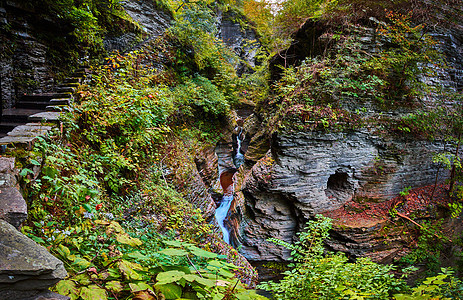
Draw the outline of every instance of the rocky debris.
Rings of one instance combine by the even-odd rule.
[[[0,299],[23,299],[30,298],[44,292],[50,287],[67,275],[62,262],[49,253],[46,249],[23,235],[11,225],[0,219]]]

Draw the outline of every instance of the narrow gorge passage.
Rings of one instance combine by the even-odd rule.
[[[237,170],[244,162],[244,156],[241,152],[241,146],[243,139],[243,130],[240,126],[235,129],[237,133],[236,140],[237,145],[236,152],[233,156],[233,162],[236,168],[230,168],[226,170],[221,173],[219,178],[221,187],[223,191],[223,195],[219,203],[220,204],[215,213],[215,217],[222,232],[224,241],[228,244],[230,244],[230,235],[227,226],[226,227],[228,213],[233,200],[234,188],[233,176]]]

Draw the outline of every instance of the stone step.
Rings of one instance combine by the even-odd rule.
[[[53,112],[49,111],[47,112],[42,112],[34,114],[29,116],[28,120],[34,122],[50,122],[55,123],[59,122],[60,112]]]
[[[29,116],[43,111],[42,109],[38,109],[18,108],[12,108],[8,109],[4,109],[2,112],[1,121],[7,123],[27,123],[28,119]]]
[[[84,71],[78,71],[73,73],[73,77],[78,77],[82,78],[86,77],[87,73]]]
[[[21,146],[29,150],[32,150],[34,142],[37,137],[17,136],[8,136],[8,135],[1,138],[0,139],[0,145],[8,145]]]
[[[25,102],[43,102],[48,101],[54,98],[52,94],[33,94],[31,95],[24,95],[20,97],[18,101]]]
[[[13,157],[2,157],[4,156],[0,157],[0,188],[14,187],[17,183],[16,174],[17,176],[17,171],[15,168],[15,158]],[[0,211],[0,215],[2,213],[1,209]]]
[[[48,101],[54,98],[72,98],[72,92],[58,92],[54,93],[49,93],[37,94],[23,95],[19,100],[19,101],[24,102],[35,102],[40,101],[38,102]]]
[[[70,109],[68,105],[50,105],[46,107],[46,111],[58,112],[65,111],[70,111]]]
[[[15,123],[1,122],[0,125],[0,134],[2,137],[7,135],[7,133],[13,130],[16,126],[24,124],[25,123]]]
[[[40,123],[26,123],[28,124],[16,126],[12,131],[8,132],[7,136],[18,137],[22,136],[25,137],[35,137],[46,134],[46,133],[52,129],[52,126],[48,125],[44,125]]]
[[[85,73],[89,73],[90,71],[90,66],[83,66],[79,67],[72,73],[75,73],[73,74],[82,72]]]
[[[63,80],[63,84],[73,84],[77,83],[80,84],[82,82],[82,78],[78,77],[68,77]]]
[[[11,225],[0,219],[0,263],[0,294],[0,299],[44,299],[43,297],[39,298],[33,297],[42,293],[62,279],[66,277],[67,273],[62,262],[49,253],[47,249],[25,236]]]
[[[29,101],[25,102],[19,101],[15,104],[16,108],[31,109],[39,109],[43,110],[47,107],[46,106],[50,104],[50,102],[49,101],[39,102],[33,102]]]
[[[70,99],[68,98],[54,98],[56,99],[52,99],[49,101],[49,105],[69,105],[70,103]]]
[[[65,87],[78,88],[80,85],[80,83],[76,82],[75,83],[71,82],[69,83],[63,83],[58,86],[61,87]]]
[[[59,87],[55,88],[55,91],[59,93],[73,93],[75,92],[75,88],[67,86],[65,87]]]
[[[76,83],[80,84],[82,82],[82,78],[78,77],[70,77],[63,80],[64,85],[65,84],[72,83]]]

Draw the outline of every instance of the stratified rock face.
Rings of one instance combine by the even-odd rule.
[[[50,64],[47,57],[47,46],[38,37],[42,28],[47,28],[50,35],[58,35],[61,29],[58,24],[54,24],[49,20],[40,19],[36,18],[36,12],[27,10],[26,2],[17,1],[8,1],[0,3],[0,95],[3,107],[8,108],[12,107],[19,96],[32,92],[38,93],[50,91],[53,83],[52,72]]]
[[[305,221],[320,213],[335,210],[352,201],[367,201],[378,202],[388,200],[396,196],[406,187],[417,187],[434,183],[438,167],[432,163],[433,153],[443,150],[443,144],[412,140],[393,140],[377,137],[365,132],[351,133],[296,133],[277,136],[272,147],[274,157],[267,156],[254,165],[241,187],[245,202],[246,212],[241,225],[242,254],[250,260],[283,260],[288,258],[288,253],[281,247],[267,241],[268,238],[276,238],[292,243],[295,233],[304,226]],[[378,224],[372,225],[353,225],[361,235]],[[363,246],[373,242],[374,234],[368,235],[372,240],[362,235]],[[364,253],[369,251],[357,245],[360,249],[355,253]],[[366,247],[374,251],[375,245]]]
[[[446,71],[445,69],[448,81],[444,85],[452,88],[457,91],[463,91],[463,59],[460,58],[463,57],[463,29],[460,25],[460,30],[450,30],[438,32],[431,33],[431,35],[435,40],[439,41],[439,47],[441,51],[445,54],[447,63],[449,67]],[[435,81],[436,83],[440,82]]]
[[[339,208],[347,202],[358,197],[381,200],[387,200],[395,196],[406,187],[410,186],[414,187],[432,184],[435,179],[437,167],[432,161],[433,154],[438,151],[443,151],[443,144],[412,140],[387,140],[373,136],[365,132],[326,134],[320,133],[304,133],[278,136],[275,147],[276,151],[276,163],[273,170],[272,179],[272,190],[291,195],[297,199],[296,205],[306,219],[316,214]]]
[[[137,0],[135,1],[131,0],[129,1],[123,1],[122,3],[125,10],[130,16],[134,20],[140,24],[146,32],[150,35],[154,35],[158,36],[163,34],[165,30],[169,27],[172,20],[172,17],[155,6],[157,2],[148,0]]]
[[[147,39],[138,44],[137,43],[137,35],[133,32],[125,32],[124,34],[117,36],[107,36],[104,42],[105,48],[109,51],[117,50],[121,52],[127,52],[135,49],[142,44],[159,36],[162,35],[169,26],[172,21],[172,17],[157,7],[155,1],[145,0],[127,0],[121,2],[127,14],[140,25],[142,29],[147,35]]]
[[[237,67],[238,74],[245,72],[251,68],[256,66],[256,55],[260,47],[260,43],[257,38],[256,33],[252,30],[248,28],[242,28],[240,24],[234,20],[238,17],[230,11],[218,15],[219,38],[239,56],[245,63],[240,63]]]
[[[46,249],[23,235],[7,222],[0,220],[0,299],[25,299],[40,293],[52,286],[67,275],[62,262],[49,253]]]
[[[246,202],[240,207],[246,212],[240,227],[240,236],[242,244],[241,252],[249,261],[260,260],[266,261],[275,260],[285,260],[289,258],[289,251],[267,240],[270,238],[275,238],[286,241],[291,241],[297,230],[299,229],[300,219],[294,205],[295,198],[288,194],[279,192],[271,189],[271,182],[273,174],[273,160],[267,156],[254,165],[250,173],[238,186],[242,193],[238,193],[237,198],[237,202]]]
[[[438,172],[437,165],[432,163],[433,154],[445,150],[443,142],[430,142],[390,135],[384,132],[379,137],[373,132],[382,132],[373,128],[348,133],[298,132],[287,132],[274,136],[272,143],[268,143],[269,138],[262,129],[256,130],[257,117],[246,120],[245,126],[247,141],[245,157],[248,163],[255,163],[251,170],[241,170],[242,184],[236,189],[242,191],[236,198],[241,202],[236,205],[242,212],[240,228],[235,229],[242,244],[241,253],[250,260],[286,260],[289,254],[283,248],[266,241],[270,238],[277,238],[290,243],[294,241],[295,234],[303,228],[305,222],[316,214],[332,212],[341,208],[351,209],[353,202],[370,204],[387,201],[395,197],[405,188],[427,186],[448,177],[447,171]],[[353,256],[368,256],[377,261],[390,261],[392,256],[401,251],[404,244],[399,232],[388,235],[388,242],[379,232],[386,224],[385,217],[374,217],[361,219],[336,221],[329,247],[333,250],[346,252]],[[447,58],[449,68],[436,70],[434,75],[422,76],[421,81],[435,87],[447,89],[454,92],[461,92],[463,85],[463,63],[462,56],[463,32],[459,29],[441,29],[431,34],[440,42],[439,46]],[[324,34],[327,30],[326,25],[309,19],[294,36],[296,42],[283,52],[288,56],[278,55],[269,63],[273,78],[279,78],[281,70],[280,66],[297,65],[307,57],[321,54],[329,43]],[[363,108],[372,119],[384,115],[396,120],[413,111],[414,107],[400,107],[393,111],[388,111],[367,99],[354,99],[344,96],[338,103],[342,108],[352,112]],[[363,51],[373,54],[381,50],[374,24],[379,22],[372,19],[369,27],[355,27],[352,33],[357,35]],[[416,102],[425,110],[444,104],[451,106],[455,104],[451,98],[445,99],[441,94],[430,92]],[[451,151],[449,145],[445,149]]]

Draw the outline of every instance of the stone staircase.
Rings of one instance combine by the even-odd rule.
[[[53,93],[48,93],[25,95],[18,100],[14,108],[4,109],[0,120],[0,147],[3,145],[10,146],[25,145],[30,150],[37,136],[42,135],[49,131],[59,120],[61,112],[67,110],[70,103],[76,90],[83,81],[88,70],[85,66],[76,71],[72,77],[66,79],[61,85],[57,87]]]
[[[49,300],[55,299],[64,300],[69,298],[49,291],[47,289],[66,276],[66,271],[62,262],[49,253],[46,249],[22,234],[19,230],[22,223],[27,219],[27,204],[20,191],[18,182],[19,170],[15,168],[15,158],[0,156],[0,299]],[[53,93],[25,95],[17,102],[15,108],[4,109],[0,124],[0,133],[4,133],[0,140],[0,150],[4,151],[6,147],[18,147],[25,148],[30,150],[38,136],[45,135],[58,123],[61,112],[67,109],[77,89],[84,79],[86,70],[84,67],[74,77],[66,79]]]

